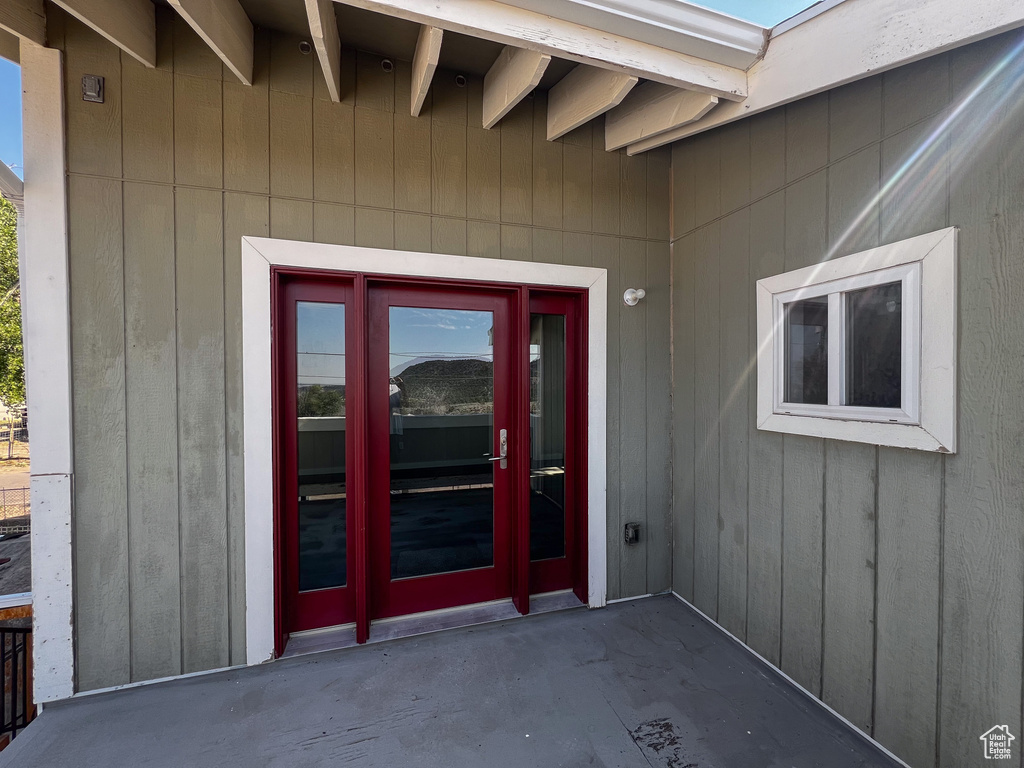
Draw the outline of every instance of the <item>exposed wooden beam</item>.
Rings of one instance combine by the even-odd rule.
[[[3,0],[0,4],[0,28],[19,38],[24,38],[39,45],[46,45],[46,26],[43,0]]]
[[[483,127],[488,129],[493,127],[529,93],[538,85],[551,59],[550,55],[528,50],[506,46],[485,76],[483,99]]]
[[[746,72],[738,69],[552,17],[490,0],[449,0],[429,2],[422,0],[334,0],[341,3],[492,41],[679,87],[708,93],[728,99],[741,100],[747,95]]]
[[[312,39],[319,58],[330,97],[333,102],[340,102],[341,44],[332,0],[305,0]]]
[[[606,115],[605,126],[606,150],[611,151],[682,126],[701,118],[719,103],[716,96],[678,89],[658,83],[646,83],[633,91],[621,104]]]
[[[443,32],[440,28],[422,25],[420,31],[412,64],[411,113],[414,118],[419,115],[438,63],[442,42]]]
[[[20,38],[4,30],[0,30],[0,57],[16,64],[20,64]]]
[[[620,104],[638,82],[637,77],[580,64],[550,89],[548,96],[547,139],[551,142]]]
[[[156,67],[156,29],[154,4],[148,0],[53,0],[53,2],[148,67]]]
[[[857,0],[841,3],[771,39],[765,57],[753,65],[748,72],[750,97],[742,105],[723,103],[703,118],[680,128],[630,146],[627,152],[634,154],[702,132],[754,114],[1016,28],[1024,26],[1024,4],[1002,0],[935,0],[925,3],[908,3],[903,0]]]
[[[171,4],[194,30],[218,56],[229,69],[246,85],[252,85],[254,52],[253,25],[237,0],[169,0]]]

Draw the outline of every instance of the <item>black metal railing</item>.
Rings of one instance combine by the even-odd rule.
[[[3,662],[3,689],[0,698],[0,744],[6,742],[8,737],[12,739],[31,722],[35,714],[32,695],[31,642],[31,626],[11,626],[0,626],[0,656]]]

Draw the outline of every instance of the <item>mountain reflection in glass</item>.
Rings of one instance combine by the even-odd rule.
[[[389,382],[391,579],[409,578],[493,566],[494,513],[492,464],[494,393],[492,336],[494,319],[490,311],[424,309],[412,307],[389,308]]]
[[[785,304],[785,402],[801,404],[828,404],[828,296],[821,296]]]
[[[297,318],[297,453],[299,502],[298,506],[299,590],[305,591],[344,586],[346,582],[346,514],[345,397],[345,304],[298,302],[296,306]]]
[[[846,309],[846,405],[899,409],[901,405],[902,338],[902,282],[895,282],[845,293]]]
[[[565,556],[565,502],[566,353],[565,317],[561,315],[531,313],[530,337],[530,457],[531,461],[530,484],[530,556],[533,561]]]

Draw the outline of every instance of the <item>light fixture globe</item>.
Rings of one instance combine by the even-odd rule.
[[[623,301],[628,306],[635,306],[645,297],[646,293],[645,289],[640,289],[628,288],[623,295]]]

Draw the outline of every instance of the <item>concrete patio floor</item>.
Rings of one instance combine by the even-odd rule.
[[[283,660],[275,663],[82,698],[50,707],[0,755],[0,765],[22,768],[184,766],[366,766],[426,768],[433,766],[626,766],[676,768],[896,766],[900,764],[783,679],[676,598],[663,596],[614,605],[602,610],[571,610]]]

